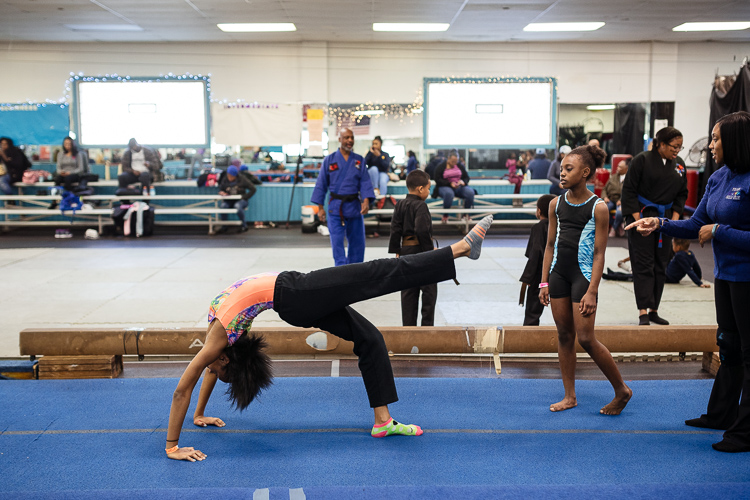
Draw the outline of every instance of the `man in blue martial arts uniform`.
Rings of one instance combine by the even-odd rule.
[[[363,262],[365,246],[364,214],[369,211],[370,199],[374,200],[375,195],[363,157],[353,152],[354,136],[350,129],[342,129],[339,135],[340,149],[324,158],[311,201],[319,206],[318,216],[323,223],[326,219],[324,204],[327,190],[331,192],[328,207],[328,215],[331,221],[328,225],[335,266]],[[348,256],[344,246],[345,238],[348,243]]]

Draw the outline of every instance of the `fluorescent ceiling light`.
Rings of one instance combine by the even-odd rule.
[[[599,29],[606,24],[603,22],[570,22],[568,23],[531,23],[524,27],[522,31],[533,32],[569,32],[590,31],[594,31]]]
[[[134,24],[67,24],[64,26],[73,31],[143,31],[143,28]]]
[[[692,23],[684,23],[671,29],[674,31],[681,31],[685,32],[692,31],[719,31],[740,30],[744,30],[750,27],[750,22],[696,22]]]
[[[613,104],[602,104],[598,105],[589,105],[585,108],[588,110],[597,111],[607,110],[611,110],[615,109],[615,105]]]
[[[450,27],[450,23],[373,23],[373,31],[396,32],[441,32],[445,31]]]
[[[296,31],[296,27],[294,23],[222,23],[217,25],[223,32],[283,32]]]
[[[380,115],[385,113],[385,111],[381,109],[377,109],[375,110],[365,110],[355,111],[351,113],[354,115],[359,116],[363,116]]]

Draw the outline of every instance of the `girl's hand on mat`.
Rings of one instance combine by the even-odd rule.
[[[180,460],[185,460],[193,462],[198,461],[202,461],[207,457],[204,453],[199,450],[196,450],[192,447],[183,447],[174,452],[167,455],[169,459]]]
[[[595,312],[597,307],[596,297],[596,293],[587,292],[580,301],[579,306],[579,311],[581,315],[585,317],[589,316]]]
[[[660,224],[659,219],[655,217],[649,217],[647,218],[642,218],[632,223],[625,228],[625,230],[629,230],[633,228],[636,228],[638,232],[642,234],[643,236],[647,236],[654,231],[659,228]]]
[[[223,427],[226,425],[221,419],[213,417],[197,416],[194,419],[194,425],[201,427],[205,427],[209,425],[213,425],[219,427]]]

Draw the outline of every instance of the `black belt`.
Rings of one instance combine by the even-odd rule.
[[[332,199],[340,200],[341,202],[339,209],[339,213],[342,227],[343,225],[344,227],[343,204],[346,202],[355,201],[359,201],[359,195],[358,193],[346,195],[341,195],[331,192],[329,197]]]

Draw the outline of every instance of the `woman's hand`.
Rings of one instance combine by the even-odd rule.
[[[550,302],[549,293],[549,288],[547,287],[541,287],[539,293],[539,299],[542,305],[544,306],[548,306]]]
[[[194,416],[194,425],[201,427],[205,427],[209,425],[213,425],[219,427],[223,427],[226,425],[220,418],[200,416]]]
[[[184,460],[193,462],[197,461],[201,461],[208,457],[204,453],[199,450],[196,450],[192,447],[184,447],[180,448],[174,452],[167,454],[167,457],[174,460]]]
[[[583,317],[587,317],[594,313],[597,309],[596,294],[592,292],[587,292],[580,301],[579,306],[579,311]]]
[[[699,242],[702,248],[705,244],[713,239],[713,230],[714,224],[709,224],[701,227],[699,231]]]
[[[698,285],[702,288],[709,288],[712,286],[708,283],[704,283],[700,285]]]
[[[625,230],[636,228],[638,232],[642,234],[643,236],[647,236],[660,227],[660,223],[659,218],[653,217],[649,217],[647,218],[642,218],[637,220],[626,227],[625,226]]]

